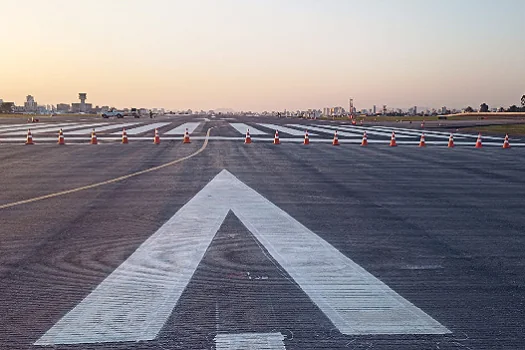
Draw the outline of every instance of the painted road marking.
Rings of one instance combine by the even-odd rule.
[[[187,122],[175,128],[164,133],[164,135],[183,135],[185,134],[185,130],[187,127],[189,134],[192,134],[194,131],[201,123],[197,122]]]
[[[138,122],[135,122],[131,123],[113,124],[105,126],[96,128],[95,130],[97,133],[100,132],[116,129],[118,129],[123,130],[121,129],[141,124]],[[69,132],[68,131],[68,135],[88,135],[92,132],[93,128],[86,128],[84,129],[76,130]]]
[[[218,333],[215,338],[216,350],[286,350],[284,342],[284,336],[280,333],[251,333],[229,334]]]
[[[74,344],[154,340],[170,315],[229,211],[231,210],[309,297],[343,334],[441,334],[450,333],[447,329],[340,252],[327,242],[224,169],[144,243],[85,298],[61,319],[37,341],[34,345]]]
[[[140,127],[134,128],[127,130],[127,134],[130,135],[135,135],[149,131],[171,124],[172,123],[163,122],[158,123],[148,124]],[[111,133],[114,135],[120,135],[122,131],[117,131],[119,132]]]
[[[32,128],[30,129],[41,127],[41,128],[46,127],[47,127],[51,124],[43,123],[27,123],[25,124],[12,124],[4,125],[0,126],[0,133],[17,130],[26,130]]]
[[[234,128],[240,133],[244,135],[247,131],[249,128],[250,132],[250,135],[266,135],[267,133],[262,131],[243,123],[230,123],[230,125]]]
[[[340,128],[339,129],[337,128],[333,130],[330,130],[325,127],[323,127],[323,128],[310,125],[298,125],[292,124],[288,126],[297,127],[303,127],[303,129],[307,130],[311,130],[332,135],[336,129],[337,131],[338,129],[338,134],[339,136],[348,137],[356,137],[361,138],[361,134],[352,133],[344,131]]]
[[[258,123],[258,125],[259,125],[272,130],[277,130],[280,132],[288,134],[295,136],[304,136],[304,130],[300,130],[294,129],[279,125],[273,124],[268,124]],[[309,135],[316,136],[316,134],[312,133]]]
[[[374,135],[379,136],[386,137],[390,139],[392,132],[392,130],[388,131],[379,131],[374,127],[356,126],[348,125],[344,125],[346,126],[341,126],[341,129],[351,131],[358,132],[362,135],[366,131],[368,135]],[[396,138],[413,138],[413,136],[406,135],[400,134],[398,135],[396,132]],[[333,128],[335,127],[331,126],[329,127]]]
[[[24,135],[26,134],[28,129],[31,129],[32,133],[34,131],[36,132],[40,130],[50,129],[52,127],[56,129],[56,132],[60,128],[56,126],[68,126],[73,124],[71,123],[67,123],[65,124],[29,124],[25,127],[8,128],[0,131],[3,135],[1,136],[11,136],[9,135],[18,136]],[[11,132],[6,132],[9,131]]]
[[[70,123],[67,124],[59,124],[51,126],[41,129],[31,129],[33,135],[41,133],[49,133],[54,132],[58,133],[59,129],[62,129],[64,132],[70,130],[78,129],[84,127],[95,127],[105,125],[109,123],[96,123],[88,124]],[[2,136],[19,136],[26,135],[27,129],[22,131],[18,131],[5,134]],[[67,133],[65,136],[67,137]]]

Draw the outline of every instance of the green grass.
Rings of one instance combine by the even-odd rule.
[[[460,129],[464,131],[479,133],[500,134],[505,135],[503,134],[508,134],[512,136],[525,136],[525,124],[507,124],[503,125],[496,125],[480,126]]]

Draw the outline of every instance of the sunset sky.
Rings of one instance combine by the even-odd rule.
[[[348,97],[353,97],[357,108],[371,108],[373,104],[401,107],[419,106],[438,107],[445,105],[451,107],[477,106],[484,101],[493,107],[517,105],[525,89],[525,0],[185,0],[46,0],[0,0],[0,7],[0,99],[23,104],[26,95],[32,94],[40,104],[70,103],[76,101],[78,92],[88,92],[88,101],[96,105],[113,105],[119,107],[164,107],[172,109],[198,109],[233,108],[237,110],[271,110],[321,108],[328,106],[347,106]]]

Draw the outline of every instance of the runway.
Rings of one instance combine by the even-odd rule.
[[[515,349],[525,348],[525,294],[523,197],[524,148],[485,147],[479,150],[469,145],[452,149],[440,146],[419,148],[409,143],[390,149],[384,137],[364,148],[350,142],[334,148],[330,143],[333,129],[316,123],[318,139],[328,140],[306,146],[292,140],[277,146],[263,140],[245,146],[240,132],[228,124],[240,122],[266,133],[257,137],[272,139],[274,131],[259,124],[281,125],[298,131],[291,121],[204,120],[195,125],[190,145],[164,138],[159,146],[148,142],[103,142],[95,147],[81,141],[62,148],[49,141],[27,147],[11,141],[0,146],[0,206],[10,206],[0,210],[0,349],[243,349],[258,343],[257,349]],[[184,124],[160,120],[166,131]],[[407,131],[405,141],[417,142],[418,136]],[[284,135],[283,139],[302,138],[298,135]],[[206,133],[211,127],[209,143],[205,145]],[[476,140],[466,135],[463,142]]]

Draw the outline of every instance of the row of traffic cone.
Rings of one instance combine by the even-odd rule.
[[[61,128],[58,133],[58,139],[57,144],[61,145],[65,145],[65,139],[64,134]],[[26,140],[26,145],[33,145],[34,143],[31,131],[32,130],[28,129]],[[92,130],[90,140],[90,144],[97,145],[98,141],[96,134],[95,129]],[[129,140],[125,129],[123,129],[121,143],[124,144],[128,144]],[[187,144],[191,143],[189,133],[187,127],[183,139],[183,143]],[[154,134],[154,144],[160,144],[160,137],[157,129],[155,129]]]
[[[392,147],[397,147],[395,132],[392,132],[391,138],[389,146]],[[509,137],[507,133],[504,140],[503,148],[506,149],[510,148]],[[420,141],[418,147],[426,147],[425,135],[423,133],[420,138]],[[454,141],[453,136],[454,135],[450,134],[447,147],[450,148],[454,148]],[[335,130],[334,137],[332,143],[333,146],[339,146],[338,134]],[[308,131],[306,129],[303,144],[308,146],[310,143]],[[367,134],[365,130],[362,140],[361,146],[367,146],[368,144]],[[482,148],[481,134],[479,134],[474,148]],[[245,144],[251,144],[252,142],[249,130],[248,128],[245,139]],[[278,131],[276,130],[273,143],[277,145],[280,144],[280,140]]]

